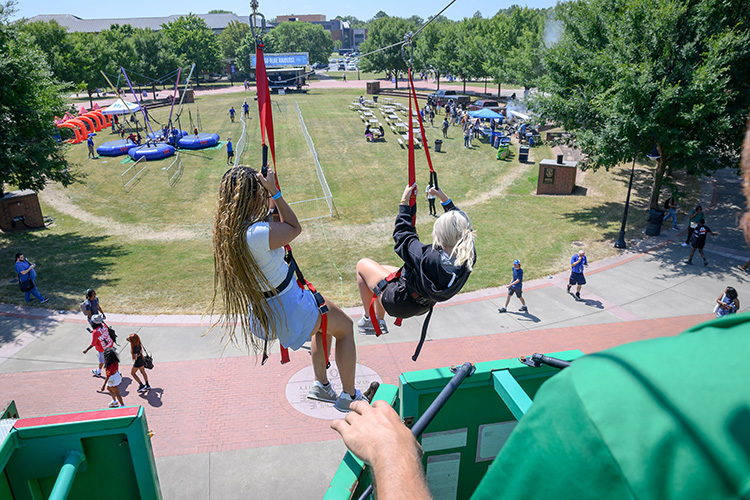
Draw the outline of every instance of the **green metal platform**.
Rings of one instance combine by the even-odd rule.
[[[113,500],[139,499],[158,500],[162,498],[147,424],[143,408],[139,406],[19,419],[14,402],[9,402],[0,418],[0,500],[51,500],[76,499],[87,500],[100,496]]]
[[[469,499],[520,418],[527,412],[539,387],[560,370],[547,366],[532,368],[514,358],[476,364],[476,372],[465,380],[429,425],[419,440],[424,450],[423,463],[427,480],[435,500]],[[385,400],[395,408],[409,427],[421,416],[454,375],[449,367],[404,373],[399,377],[399,387],[381,383],[374,399]],[[347,452],[332,481],[324,499],[329,500],[346,500],[359,497],[371,482],[369,471],[355,456]],[[581,351],[575,350],[548,354],[556,358],[571,361],[584,355]]]

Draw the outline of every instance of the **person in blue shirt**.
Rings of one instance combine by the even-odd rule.
[[[227,138],[227,165],[229,165],[232,163],[232,159],[234,156],[233,146],[232,145],[231,138]]]
[[[31,281],[31,289],[24,291],[26,303],[32,300],[31,295],[42,303],[46,303],[49,299],[45,297],[39,292],[35,285],[36,272],[35,271],[35,264],[28,262],[22,253],[17,253],[15,257],[15,269],[18,275],[19,283],[22,284],[28,281]]]
[[[249,106],[245,100],[242,105],[245,119],[246,118],[249,118]]]
[[[522,296],[523,272],[520,260],[516,259],[513,263],[512,276],[513,277],[511,283],[507,285],[508,293],[506,299],[505,306],[497,310],[501,313],[507,312],[507,307],[513,295],[517,295],[523,306],[518,310],[521,312],[527,312],[528,310],[524,299]]]
[[[87,140],[88,152],[88,158],[95,159],[97,159],[96,153],[94,149],[94,145],[93,136],[89,135]]]
[[[587,284],[583,272],[584,266],[588,266],[587,260],[584,250],[581,250],[571,258],[571,273],[567,287],[567,292],[570,293],[572,285],[576,285],[577,287],[575,295],[576,300],[581,300],[580,292],[581,290],[581,286]]]
[[[234,123],[235,113],[235,109],[231,106],[229,112],[230,118],[232,123]]]

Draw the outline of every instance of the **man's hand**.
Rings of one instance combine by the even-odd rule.
[[[390,459],[412,457],[417,460],[419,455],[417,442],[410,430],[404,425],[401,419],[394,409],[384,401],[375,401],[372,406],[364,402],[354,402],[351,406],[352,411],[348,413],[344,420],[334,420],[330,426],[341,435],[346,445],[355,455],[368,464],[375,466],[386,463]]]

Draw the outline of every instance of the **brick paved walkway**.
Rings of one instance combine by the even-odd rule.
[[[285,386],[290,377],[309,363],[309,354],[303,350],[292,353],[292,362],[280,366],[277,354],[263,367],[255,357],[237,357],[180,362],[160,363],[150,373],[152,392],[139,396],[129,374],[129,364],[122,367],[124,381],[120,386],[126,404],[145,406],[150,428],[155,432],[153,443],[156,456],[170,456],[302,443],[338,439],[338,435],[329,429],[329,422],[303,415],[291,407],[284,397]],[[403,372],[462,363],[466,361],[479,362],[528,355],[534,352],[552,352],[573,349],[592,352],[627,342],[675,334],[710,317],[700,315],[599,325],[519,332],[431,341],[426,344],[417,363],[410,361],[414,346],[412,342],[359,346],[359,362],[376,371],[386,383],[397,384],[399,374]],[[104,380],[92,376],[88,369],[0,374],[0,400],[14,398],[22,415],[35,415],[90,410],[105,407],[110,399],[108,394],[98,392]],[[15,392],[16,387],[30,388],[23,392]]]

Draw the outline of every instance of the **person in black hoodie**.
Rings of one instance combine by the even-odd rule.
[[[356,265],[358,285],[365,312],[358,324],[359,332],[363,334],[375,333],[374,321],[367,315],[374,289],[379,290],[374,306],[378,324],[383,334],[388,332],[383,318],[385,312],[397,318],[408,318],[430,312],[435,304],[449,299],[459,292],[466,282],[476,260],[474,245],[474,235],[469,217],[457,208],[442,190],[433,188],[429,193],[438,197],[445,211],[434,223],[432,246],[421,243],[412,222],[417,206],[409,207],[409,198],[418,189],[416,184],[406,187],[401,200],[393,234],[395,243],[394,250],[404,262],[399,278],[386,282],[386,277],[399,270],[392,266],[382,265],[370,259],[361,259]],[[425,321],[424,332],[430,316]]]

